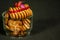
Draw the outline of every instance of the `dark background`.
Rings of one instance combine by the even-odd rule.
[[[60,1],[56,0],[52,1],[54,0],[24,0],[24,2],[30,4],[31,8],[33,11],[33,28],[31,32],[31,36],[30,37],[21,39],[22,40],[60,40]],[[5,33],[3,30],[2,25],[3,27],[2,22],[2,18],[1,14],[11,6],[13,5],[13,3],[18,1],[20,0],[0,0],[0,40],[21,40],[17,38],[13,39],[4,35]]]

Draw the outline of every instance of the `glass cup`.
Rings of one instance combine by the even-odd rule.
[[[6,36],[11,36],[11,37],[20,37],[21,38],[21,37],[26,37],[29,36],[33,26],[33,16],[31,16],[23,19],[11,19],[11,18],[5,18],[5,15],[7,11],[6,11],[2,13],[2,17],[3,17],[3,28],[6,34]],[[18,22],[17,21],[21,21],[22,22],[22,24],[25,24],[23,23],[24,22],[24,20],[28,20],[29,19],[30,23],[29,23],[29,26],[30,28],[27,27],[27,28],[25,27],[26,29],[24,30],[24,28],[23,28],[24,26],[22,27],[22,26],[21,27],[20,26],[18,27],[17,25],[18,25]],[[13,26],[8,26],[9,25],[9,23],[11,23],[11,25],[13,25]],[[8,25],[6,25],[6,20]],[[9,22],[9,20],[13,22]],[[14,25],[14,23],[16,24]],[[18,30],[20,30],[19,32]],[[15,20],[13,21],[13,20]],[[13,27],[13,26],[15,26]],[[13,30],[11,31],[11,30]],[[16,22],[16,23],[15,22]],[[28,29],[27,28],[28,28]],[[23,30],[23,31],[22,31]]]

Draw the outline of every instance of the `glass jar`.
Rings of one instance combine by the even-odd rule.
[[[31,30],[33,26],[33,14],[30,15],[30,16],[28,16],[29,15],[29,13],[31,13],[32,12],[30,8],[30,12],[29,11],[27,13],[26,10],[28,10],[28,9],[24,9],[24,10],[22,10],[22,12],[21,11],[17,12],[16,13],[14,12],[14,13],[8,12],[8,11],[6,11],[2,13],[2,17],[3,17],[3,28],[4,28],[4,30],[7,36],[12,36],[12,37],[26,37],[27,36],[30,35]],[[19,15],[17,18],[17,14]],[[26,12],[26,15],[25,15]],[[20,14],[20,15],[19,14]],[[28,14],[28,15],[27,14]],[[12,15],[13,15],[13,16]],[[14,17],[15,16],[15,17]]]

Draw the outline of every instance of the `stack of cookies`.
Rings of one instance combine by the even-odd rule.
[[[27,30],[30,30],[31,26],[31,22],[32,10],[31,10],[29,5],[28,4],[24,4],[20,1],[14,4],[16,5],[14,7],[10,7],[4,15],[4,22],[6,30],[7,30],[11,31],[9,33],[9,35],[14,36],[25,36],[27,34]]]

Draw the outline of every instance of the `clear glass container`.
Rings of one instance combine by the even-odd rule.
[[[5,17],[5,15],[7,11],[4,12],[2,13],[2,17],[3,17],[3,27],[6,34],[6,36],[11,36],[11,37],[26,37],[29,36],[33,26],[33,13],[32,16],[21,19],[11,19],[10,17],[7,18],[7,17]],[[24,20],[27,20],[27,22],[30,22],[28,25],[29,25],[29,27],[25,27],[25,29],[23,28],[24,27],[23,25],[27,26],[24,24]],[[19,22],[22,21],[22,26],[21,27],[20,26],[19,27],[15,25],[18,25]],[[9,26],[9,23],[12,25],[13,25],[13,26]],[[18,30],[20,30],[19,32]],[[11,21],[9,22],[9,21]],[[25,21],[26,22],[26,21]],[[6,24],[7,23],[7,24]],[[14,23],[15,23],[15,24]],[[19,25],[20,25],[20,24]],[[14,27],[13,27],[14,26]]]

